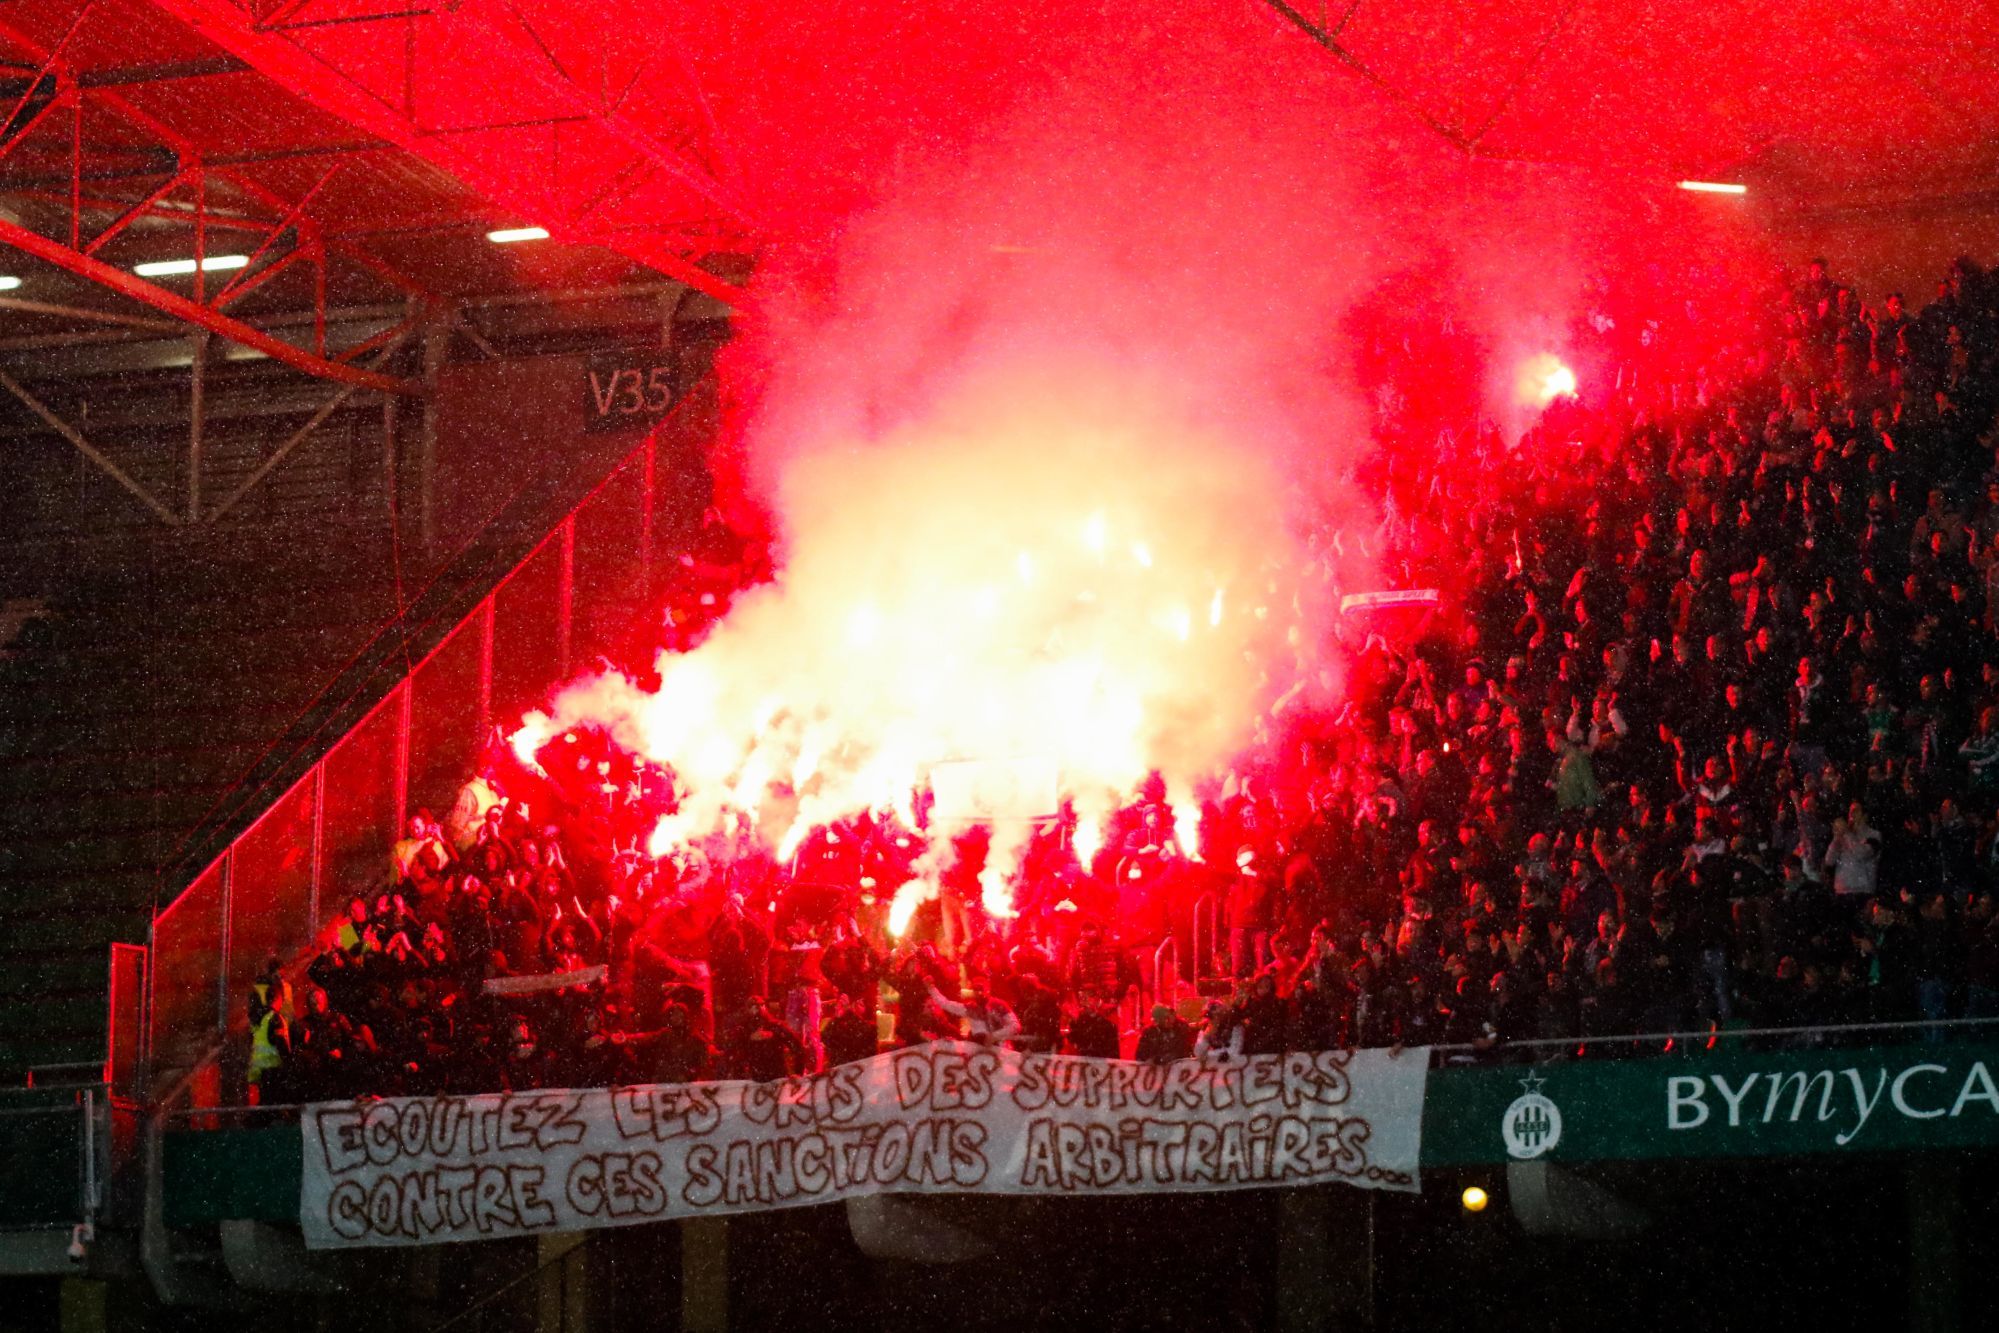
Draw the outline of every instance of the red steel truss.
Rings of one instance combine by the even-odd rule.
[[[424,158],[561,239],[605,246],[734,306],[744,304],[741,289],[703,264],[715,256],[750,255],[757,224],[725,165],[712,116],[688,63],[668,45],[614,41],[568,0],[157,0],[161,7],[308,101]]]
[[[64,48],[90,11],[86,9],[63,39],[48,46],[1,20],[0,40],[41,63],[0,123],[0,182],[20,158],[34,151],[43,162],[56,155],[66,166],[67,190],[7,191],[11,196],[38,200],[37,225],[0,216],[0,241],[110,291],[147,305],[191,327],[245,346],[302,372],[344,385],[398,394],[417,394],[419,384],[352,364],[362,349],[329,350],[325,340],[326,276],[330,264],[354,267],[411,298],[427,299],[425,289],[372,256],[320,231],[308,210],[316,188],[297,200],[280,197],[236,167],[206,163],[198,146],[117,91],[116,80],[94,79],[65,60]],[[104,260],[103,249],[140,219],[185,227],[189,240],[186,252],[196,263],[191,294],[183,294]],[[316,270],[311,341],[290,342],[227,314],[227,308],[274,277],[300,263]],[[94,182],[97,131],[113,129],[121,154],[128,159],[136,144],[155,150],[175,163],[166,180],[134,199],[101,195]],[[199,266],[212,252],[210,232],[256,237],[249,262],[212,290],[212,277]]]

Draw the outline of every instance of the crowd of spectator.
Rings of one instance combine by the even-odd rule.
[[[1633,1048],[1630,1035],[1909,1022],[1935,1040],[1948,1020],[1999,1018],[1999,590],[1999,282],[1961,261],[1920,310],[1895,293],[1869,303],[1814,262],[1689,371],[1618,362],[1613,381],[1559,401],[1510,449],[1484,429],[1417,441],[1382,419],[1385,583],[1443,588],[1445,610],[1419,632],[1354,619],[1338,699],[1321,707],[1287,696],[1262,754],[1205,803],[1195,837],[1153,784],[1118,814],[1094,857],[1077,857],[1073,814],[1036,832],[1004,930],[979,912],[977,829],[939,899],[891,932],[887,903],[923,839],[885,815],[818,829],[783,865],[750,844],[657,860],[638,851],[673,782],[588,734],[566,733],[525,766],[496,745],[445,821],[418,814],[384,874],[301,969],[272,966],[250,995],[251,1081],[264,1100],[791,1075],[941,1035],[1074,1054],[1161,1060],[1331,1046],[1441,1045],[1470,1058],[1552,1058]],[[732,589],[762,571],[756,549],[711,525],[668,620],[677,633],[721,612]],[[1150,991],[1156,946],[1170,937],[1185,986]],[[1596,317],[1574,333],[1608,343],[1613,321]]]

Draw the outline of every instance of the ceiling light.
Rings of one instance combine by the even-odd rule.
[[[19,276],[0,275],[0,291],[8,291],[16,289],[22,286],[23,281]]]
[[[1747,191],[1747,185],[1739,183],[1727,183],[1696,180],[1682,180],[1676,183],[1680,189],[1695,192],[1737,195],[1744,195]]]
[[[547,239],[550,233],[545,229],[535,226],[518,227],[494,230],[487,233],[487,240],[497,244],[504,244]]]
[[[189,258],[136,264],[133,268],[134,273],[143,277],[155,277],[193,274],[196,270],[196,260]],[[205,272],[224,270],[241,269],[249,263],[248,256],[237,254],[207,256],[200,261],[200,269]]]

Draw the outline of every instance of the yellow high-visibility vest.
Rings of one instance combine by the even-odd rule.
[[[283,1066],[283,1057],[281,1051],[271,1038],[271,1024],[279,1018],[276,1009],[269,1009],[251,1029],[251,1050],[247,1074],[248,1082],[258,1082],[265,1071]]]

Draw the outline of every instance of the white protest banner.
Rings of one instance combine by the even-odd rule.
[[[1336,1181],[1372,1188],[1415,1190],[1428,1050],[1301,1053],[1159,1066],[936,1043],[773,1083],[724,1082],[318,1104],[305,1109],[300,1221],[311,1248],[457,1241],[799,1206],[885,1193],[1073,1196],[1251,1188]]]
[[[560,972],[487,978],[482,985],[486,994],[513,996],[584,986],[604,980],[608,974],[607,965],[599,965]]]

